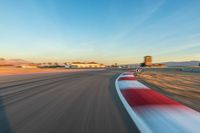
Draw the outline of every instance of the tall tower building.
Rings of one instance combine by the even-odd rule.
[[[145,66],[151,66],[152,64],[152,56],[145,56],[144,58],[144,62]]]

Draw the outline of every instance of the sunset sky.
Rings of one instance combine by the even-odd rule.
[[[196,60],[200,60],[200,0],[0,0],[0,57],[11,59],[12,58],[18,58],[36,62],[55,61],[59,62],[68,61],[95,61],[107,64],[111,64],[116,62],[120,64],[124,64],[137,63],[142,61],[144,55],[152,55],[154,58],[154,62],[175,61]]]

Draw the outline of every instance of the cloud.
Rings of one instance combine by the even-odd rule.
[[[148,11],[144,11],[144,14],[138,16],[142,16],[138,18],[138,20],[131,23],[129,24],[131,25],[126,25],[126,28],[117,35],[116,35],[115,39],[116,37],[116,41],[122,39],[128,35],[132,34],[136,29],[143,25],[143,23],[144,23],[151,18],[154,14],[155,13],[162,7],[165,2],[165,0],[160,0],[159,2],[154,5],[149,9],[146,10]]]

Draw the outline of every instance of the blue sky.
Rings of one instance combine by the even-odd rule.
[[[67,61],[95,61],[107,64],[111,64],[117,62],[121,64],[137,63],[142,61],[144,55],[152,55],[154,58],[154,62],[173,61],[196,60],[200,60],[200,0],[0,0],[0,57],[9,58],[21,58],[37,62],[54,61],[62,62]]]

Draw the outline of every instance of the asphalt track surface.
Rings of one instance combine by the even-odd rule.
[[[21,75],[13,76],[0,76],[0,133],[134,133],[139,132],[127,113],[117,95],[115,87],[115,80],[118,74],[117,72],[104,70],[104,71],[77,72],[71,73],[38,74]]]

